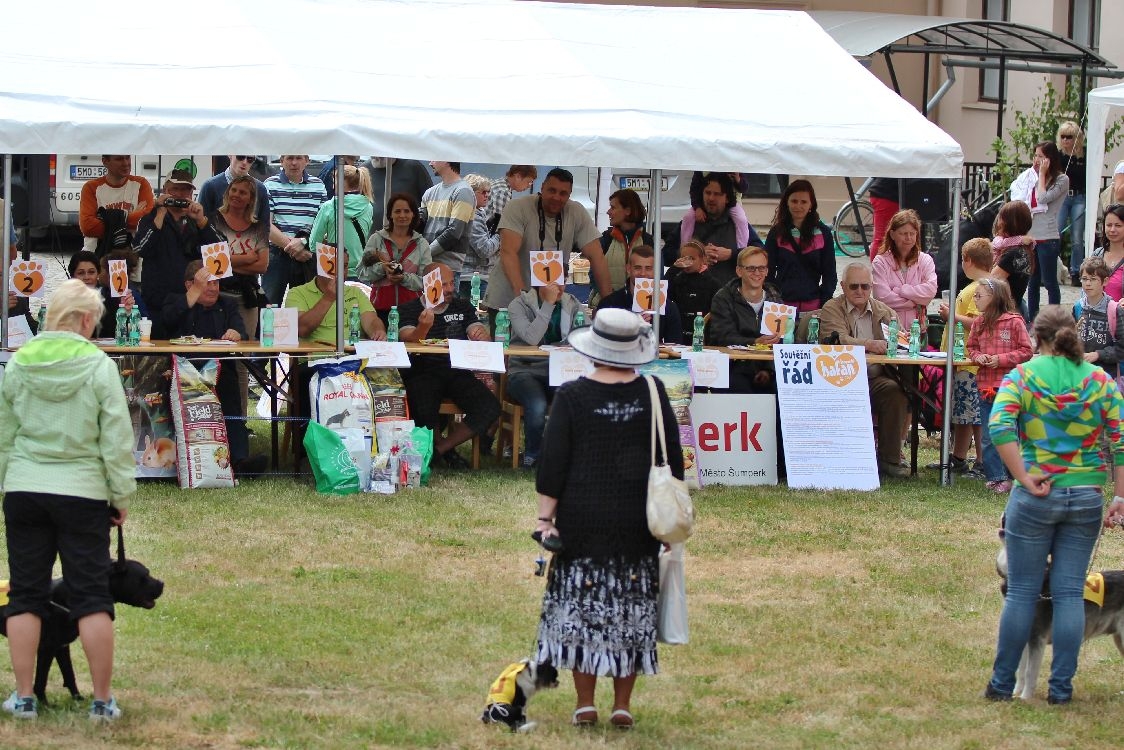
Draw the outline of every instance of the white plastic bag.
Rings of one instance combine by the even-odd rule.
[[[671,544],[669,550],[662,552],[659,559],[659,584],[657,638],[659,642],[672,645],[680,645],[689,643],[689,635],[684,563],[684,543]]]

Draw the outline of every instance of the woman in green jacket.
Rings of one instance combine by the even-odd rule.
[[[348,280],[356,279],[366,243],[371,233],[373,219],[372,192],[369,174],[366,169],[349,166],[344,166],[344,182],[346,193],[343,197],[345,217],[344,238],[349,257]],[[314,253],[318,243],[335,244],[337,235],[337,207],[339,198],[335,197],[321,205],[314,220],[309,239],[310,250]]]
[[[1,707],[21,719],[37,717],[33,679],[42,620],[49,615],[51,578],[55,557],[61,558],[63,576],[69,586],[71,608],[89,664],[95,697],[89,713],[93,720],[113,720],[121,713],[110,691],[114,641],[113,627],[114,605],[109,592],[109,529],[125,522],[127,502],[136,489],[132,426],[117,366],[88,339],[103,314],[102,296],[75,278],[61,284],[49,299],[45,330],[14,353],[0,386],[0,484],[5,492],[3,506],[11,587],[7,614],[7,635],[17,688]]]

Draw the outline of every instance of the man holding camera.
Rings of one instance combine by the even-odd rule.
[[[192,200],[194,188],[190,172],[183,170],[173,170],[168,177],[153,209],[140,220],[133,247],[143,261],[143,277],[141,287],[141,296],[147,308],[153,311],[163,311],[167,295],[181,293],[185,269],[192,260],[201,259],[201,247],[214,243],[225,241],[225,237],[209,224],[201,204]],[[154,315],[152,339],[167,339],[168,334],[160,315]]]
[[[309,159],[307,155],[282,155],[281,160],[283,170],[280,174],[267,178],[264,183],[269,199],[269,206],[272,222],[269,233],[269,265],[262,279],[263,289],[271,304],[281,305],[287,285],[305,284],[315,275],[314,258],[315,248],[308,248],[307,238],[320,205],[327,199],[326,187],[320,179],[309,175],[306,171]]]

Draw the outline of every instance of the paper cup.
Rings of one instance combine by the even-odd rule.
[[[151,339],[152,321],[146,318],[142,318],[140,322],[140,327],[141,341],[145,342],[149,342]]]

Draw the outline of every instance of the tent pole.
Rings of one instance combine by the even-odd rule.
[[[344,201],[345,193],[344,166],[340,155],[336,155],[337,168],[335,172],[336,226],[336,259],[335,266],[337,283],[336,288],[336,351],[340,353],[344,353],[344,323],[345,319],[344,300],[344,282],[347,276],[347,266],[341,263],[345,241],[345,227],[346,223]]]
[[[953,345],[948,345],[946,354],[944,384],[940,462],[941,486],[951,486],[953,482],[950,461],[951,421],[954,373],[953,360]],[[955,306],[958,278],[959,230],[961,203],[961,178],[951,180],[953,218],[950,253],[949,296],[950,315],[946,327],[946,341],[955,343]],[[987,429],[987,425],[983,425],[981,429]]]
[[[662,169],[652,169],[650,175],[649,196],[649,214],[656,217],[653,235],[654,260],[653,267],[654,274],[652,304],[652,326],[657,344],[657,350],[660,342],[660,316],[658,312],[661,306],[660,291],[660,281],[662,274],[662,250],[660,241],[662,189]]]
[[[998,104],[997,113],[997,126],[996,137],[1001,139],[1003,136],[1003,121],[1005,109],[1006,79],[1007,76],[1006,67],[1007,60],[1005,56],[1000,56]]]
[[[387,161],[384,178],[383,211],[387,203],[392,195],[392,182],[393,160],[387,157]],[[383,219],[385,225],[388,222],[390,217],[384,214]],[[372,227],[372,233],[382,227]]]
[[[3,258],[2,282],[4,290],[8,290],[10,286],[10,262],[9,252],[12,221],[11,214],[11,201],[12,191],[11,186],[12,154],[5,154],[3,164],[3,210],[0,219],[2,238],[0,245],[4,249]],[[0,321],[0,349],[6,349],[8,345],[8,314],[5,313]]]

